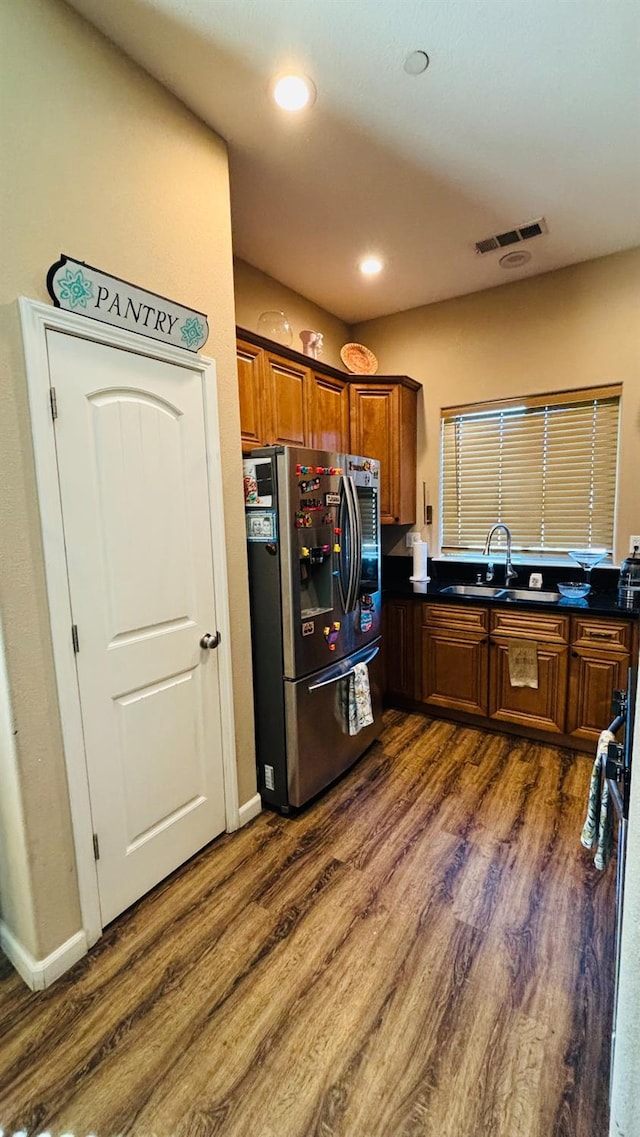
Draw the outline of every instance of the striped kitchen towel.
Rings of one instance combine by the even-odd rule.
[[[610,730],[603,730],[599,736],[589,790],[587,813],[581,836],[581,842],[584,847],[591,849],[595,846],[594,864],[597,869],[603,870],[609,861],[613,847],[613,813],[605,771],[608,744],[616,739]]]

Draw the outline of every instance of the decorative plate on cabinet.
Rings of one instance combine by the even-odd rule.
[[[349,371],[356,374],[372,375],[376,373],[378,366],[378,360],[372,351],[363,345],[355,343],[348,343],[343,346],[340,351],[340,356],[343,362]]]

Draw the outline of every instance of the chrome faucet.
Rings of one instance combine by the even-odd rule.
[[[490,551],[491,541],[496,531],[500,529],[504,530],[506,537],[505,581],[505,586],[508,587],[511,581],[517,578],[517,574],[513,567],[511,560],[511,533],[508,527],[502,523],[497,523],[492,526],[489,531],[486,540],[483,555],[490,556]],[[493,562],[489,561],[486,572],[486,578],[487,583],[493,580],[494,575]]]

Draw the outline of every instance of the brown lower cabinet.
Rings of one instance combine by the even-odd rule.
[[[489,610],[478,606],[423,604],[419,632],[420,654],[420,671],[419,700],[432,708],[445,708],[483,716],[488,713],[488,634]]]
[[[409,599],[395,599],[385,602],[383,609],[383,651],[385,666],[385,687],[387,694],[403,700],[413,700],[415,696],[414,686],[415,678],[415,671],[413,653],[413,620],[415,612],[414,602]]]
[[[567,730],[572,736],[592,741],[610,716],[612,691],[626,687],[628,666],[637,655],[637,626],[630,621],[615,621],[610,619],[573,617],[567,716]]]
[[[492,719],[554,733],[565,733],[567,673],[568,661],[569,617],[563,614],[540,612],[524,612],[497,608],[491,611],[489,714]],[[509,656],[512,648],[523,641],[534,643],[537,649],[537,687],[512,686],[510,680]]]
[[[557,733],[565,733],[566,685],[567,679],[568,647],[564,645],[537,643],[538,688],[512,686],[510,682],[509,663],[509,652],[514,641],[501,637],[491,637],[490,700],[489,712],[491,719]]]
[[[579,749],[591,749],[610,718],[613,690],[626,687],[628,665],[637,657],[638,626],[635,621],[592,615],[576,616],[558,612],[528,612],[512,607],[432,603],[408,599],[385,600],[385,652],[387,664],[387,696],[403,705],[421,705],[450,717],[460,714],[509,730],[540,732]],[[511,686],[508,655],[512,644],[527,640],[537,645],[538,688]]]

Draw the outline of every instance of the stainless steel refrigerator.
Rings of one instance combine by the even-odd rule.
[[[355,762],[377,737],[381,728],[382,693],[379,492],[379,463],[376,459],[300,448],[272,447],[253,450],[243,465],[251,608],[256,738],[259,790],[264,801],[285,813],[306,803]],[[355,665],[366,664],[373,722],[353,733],[347,717],[356,672],[361,680],[363,669]]]

